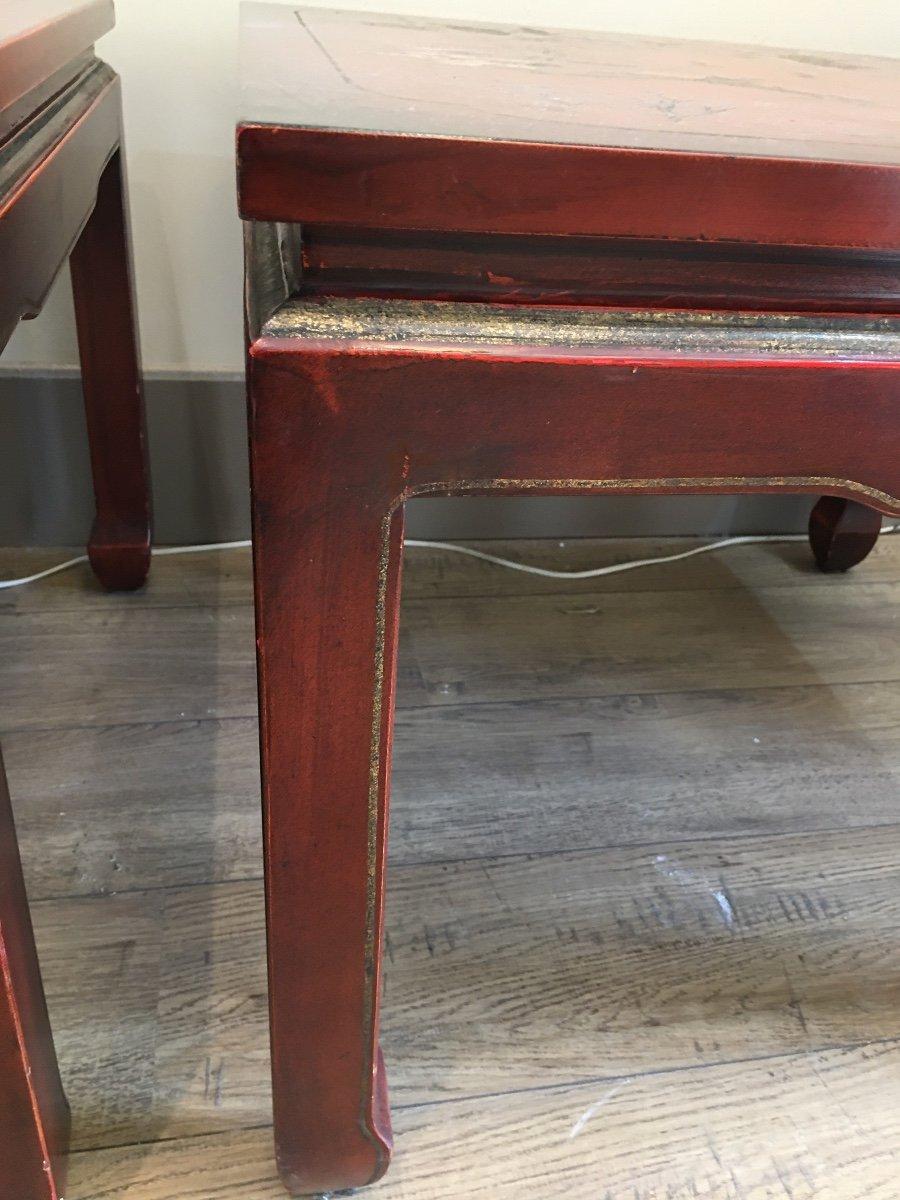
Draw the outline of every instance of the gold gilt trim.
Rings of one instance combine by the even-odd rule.
[[[371,1082],[374,1078],[374,1024],[377,947],[374,941],[378,895],[377,849],[385,661],[387,588],[391,564],[391,526],[395,510],[411,498],[428,495],[454,495],[467,492],[502,491],[668,492],[674,490],[693,492],[710,490],[753,491],[849,492],[878,506],[900,511],[900,498],[864,484],[829,476],[796,476],[739,477],[718,476],[714,477],[591,480],[579,479],[523,479],[505,478],[457,480],[411,486],[395,499],[382,520],[376,608],[373,715],[371,738],[367,824],[367,876],[364,1022],[366,1065],[362,1082],[361,1126],[381,1156],[380,1146],[369,1125],[368,1106]],[[401,543],[396,553],[404,552]]]
[[[897,316],[811,315],[789,313],[619,309],[578,306],[501,305],[470,301],[369,299],[292,295],[269,315],[259,331],[262,337],[423,348],[439,345],[454,351],[525,346],[577,353],[617,355],[644,354],[691,358],[708,355],[715,359],[749,356],[780,362],[817,361],[900,364],[900,321]]]
[[[721,490],[726,491],[764,490],[791,491],[849,491],[866,498],[874,504],[892,509],[900,509],[900,498],[865,484],[830,476],[743,476],[737,477],[714,476],[710,477],[661,477],[649,479],[622,479],[596,480],[552,478],[544,479],[489,478],[428,483],[411,487],[395,502],[393,507],[417,496],[448,495],[489,490],[526,491],[656,492],[664,494],[672,490],[693,491]]]

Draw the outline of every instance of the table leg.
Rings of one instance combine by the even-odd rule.
[[[837,497],[821,497],[814,507],[810,516],[809,531],[810,541],[817,564],[822,571],[830,573],[848,570],[862,561],[876,544],[882,524],[882,515],[870,508],[857,502]]]
[[[139,354],[131,280],[131,259],[124,203],[121,152],[117,150],[104,170],[99,183],[96,205],[71,255],[70,262],[96,505],[96,515],[87,549],[95,574],[107,590],[131,590],[144,584],[150,561],[150,499],[144,410],[139,369]]]
[[[39,970],[5,775],[0,760],[0,1200],[60,1200],[70,1115],[61,1085]]]
[[[387,507],[342,485],[340,465],[325,470],[313,427],[297,428],[302,389],[295,405],[251,377],[254,544],[261,729],[275,1138],[280,1172],[292,1195],[308,1195],[362,1186],[377,1179],[388,1166],[391,1141],[385,1074],[378,1043],[383,887],[403,511],[386,518]]]

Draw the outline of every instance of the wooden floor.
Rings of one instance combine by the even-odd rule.
[[[847,577],[819,576],[802,544],[745,548],[584,583],[559,583],[417,548],[407,552],[392,818],[384,1039],[395,1113],[396,1163],[371,1196],[391,1200],[898,1200],[900,1182],[900,535]],[[0,595],[3,741],[56,1035],[76,1126],[68,1200],[272,1200],[281,1196],[270,1149],[253,637],[247,552],[156,559],[151,586],[137,597],[100,595],[83,569]],[[684,543],[509,543],[507,553],[571,569],[644,555]],[[56,561],[56,552],[0,552],[0,577]]]

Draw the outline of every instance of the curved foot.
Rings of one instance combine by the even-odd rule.
[[[861,562],[876,544],[883,520],[878,512],[857,502],[841,498],[827,496],[821,498],[812,509],[809,525],[809,536],[816,563],[824,573],[846,571]]]
[[[294,1197],[316,1197],[351,1191],[377,1182],[385,1173],[389,1165],[392,1151],[392,1137],[386,1074],[382,1052],[379,1046],[373,1077],[373,1086],[365,1122],[357,1121],[341,1131],[334,1130],[329,1138],[316,1137],[313,1144],[302,1149],[280,1137],[276,1122],[276,1157],[280,1176],[289,1194]]]
[[[145,583],[149,569],[151,552],[149,529],[133,534],[98,530],[95,525],[87,549],[89,561],[97,579],[107,591],[128,591],[138,589]]]

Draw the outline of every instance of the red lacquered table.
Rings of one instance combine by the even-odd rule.
[[[93,55],[93,42],[113,26],[112,0],[6,0],[0,12],[0,350],[21,318],[35,316],[66,258],[70,260],[96,505],[88,552],[95,573],[104,587],[130,589],[143,584],[150,557],[149,490],[138,352],[130,277],[131,268],[122,189],[120,90],[117,75]],[[0,1200],[60,1200],[69,1117],[58,1073],[37,961],[5,779],[0,763]]]
[[[112,0],[7,0],[0,15],[0,350],[21,318],[35,317],[66,258],[70,263],[97,513],[87,546],[91,563],[100,582],[109,589],[132,589],[144,583],[150,558],[150,504],[137,338],[131,282],[131,259],[123,197],[120,86],[118,76],[93,54],[93,41],[114,26]]]
[[[810,526],[814,552],[824,569],[847,569],[872,549],[883,513],[900,515],[900,142],[897,63],[886,60],[257,5],[244,8],[244,119],[238,132],[240,210],[247,223],[247,326],[276,1140],[283,1180],[298,1195],[364,1185],[384,1172],[392,1149],[385,1077],[378,1041],[383,885],[404,503],[414,496],[488,493],[806,493],[819,497]]]

